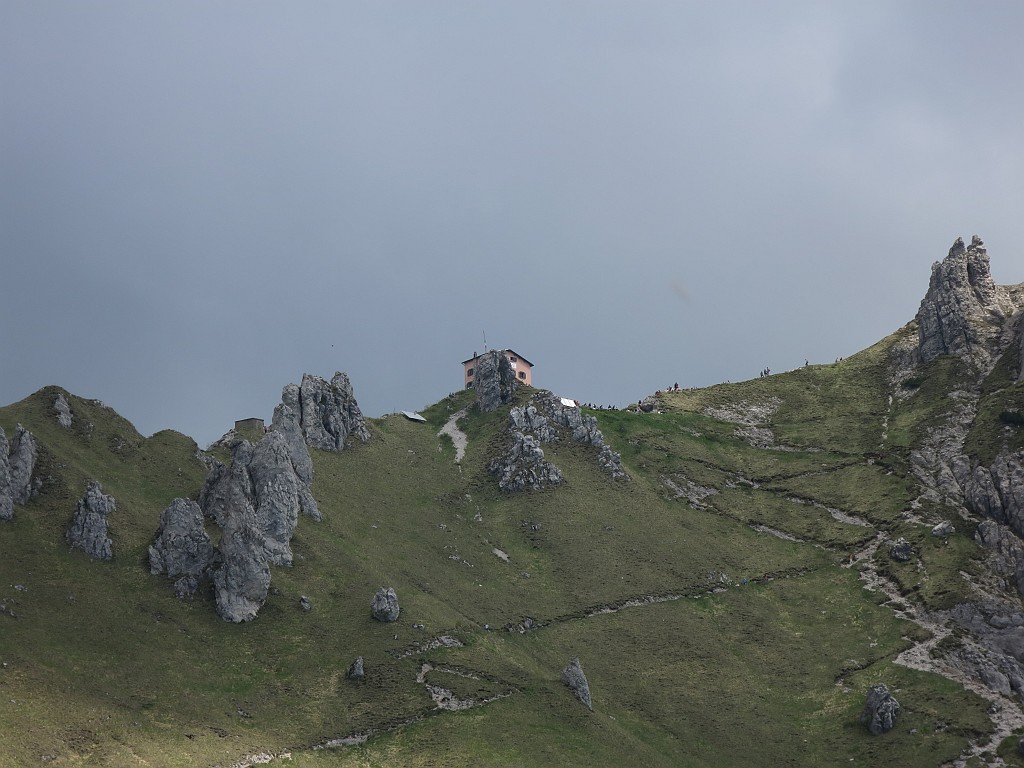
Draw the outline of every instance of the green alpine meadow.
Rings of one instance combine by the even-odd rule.
[[[1024,765],[1018,745],[1024,735],[1024,388],[1022,374],[1024,287],[994,285],[984,244],[976,237],[935,264],[918,316],[876,344],[842,360],[705,388],[643,393],[629,409],[589,409],[519,382],[503,349],[479,356],[472,385],[411,413],[363,418],[355,396],[373,383],[308,375],[285,388],[271,424],[242,424],[204,451],[188,436],[168,430],[146,437],[106,405],[51,385],[0,409],[0,488],[11,511],[0,530],[0,766],[374,766],[859,766]]]

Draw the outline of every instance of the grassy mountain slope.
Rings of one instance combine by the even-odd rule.
[[[553,491],[507,496],[485,469],[502,444],[508,409],[461,419],[470,444],[460,469],[450,440],[436,437],[449,415],[472,402],[471,392],[451,396],[425,410],[426,426],[393,416],[371,421],[372,440],[335,455],[314,451],[314,492],[325,520],[301,519],[293,541],[295,566],[274,569],[271,595],[254,623],[232,626],[214,615],[210,593],[178,601],[168,580],[148,574],[145,557],[163,507],[175,496],[196,496],[205,473],[190,439],[167,431],[145,439],[107,408],[66,394],[77,419],[70,433],[55,424],[52,387],[0,410],[0,427],[24,423],[42,445],[43,492],[0,528],[0,599],[15,615],[0,615],[0,751],[9,764],[104,765],[234,766],[248,755],[289,753],[293,766],[442,765],[879,765],[934,766],[958,756],[969,738],[989,731],[985,702],[944,678],[893,664],[894,657],[922,636],[918,626],[896,618],[881,596],[864,590],[850,561],[881,531],[913,540],[923,566],[890,563],[881,549],[874,556],[916,600],[950,605],[963,591],[961,573],[977,567],[977,547],[960,532],[945,545],[896,519],[917,494],[908,475],[907,449],[943,410],[959,375],[947,359],[936,360],[906,397],[889,403],[889,351],[910,328],[847,360],[746,382],[660,396],[660,413],[596,412],[601,428],[634,479],[617,484],[597,468],[592,450],[566,442],[544,447],[568,482]],[[63,542],[76,500],[93,477],[115,496],[113,563],[95,563]],[[905,708],[898,728],[872,738],[858,721],[866,689],[885,680]],[[593,713],[576,703],[558,676],[571,655],[578,655],[592,687]],[[403,609],[399,623],[386,625],[371,620],[369,601],[380,584],[395,586]],[[762,407],[777,447],[755,447],[746,426],[723,420]],[[494,701],[456,713],[439,710],[419,678],[460,698]],[[980,410],[998,420],[1014,387],[1007,381],[993,388]],[[314,750],[331,739],[371,732],[363,745]],[[368,680],[351,682],[344,673],[356,655],[364,656]],[[441,634],[459,638],[463,647],[424,649]],[[540,626],[527,633],[504,630],[528,617]],[[992,438],[978,426],[976,451],[991,450]]]

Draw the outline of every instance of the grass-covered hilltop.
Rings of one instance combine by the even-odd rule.
[[[1024,389],[1022,373],[1024,286],[994,286],[983,244],[976,238],[934,266],[917,319],[873,346],[842,361],[705,389],[658,392],[631,410],[580,410],[541,390],[516,385],[503,353],[489,353],[477,365],[475,386],[423,409],[424,424],[398,414],[364,420],[345,375],[287,386],[270,429],[239,430],[202,452],[187,436],[165,430],[146,439],[108,407],[53,386],[0,409],[0,693],[0,765],[203,766],[855,766],[1024,765],[1017,746],[1024,734]]]

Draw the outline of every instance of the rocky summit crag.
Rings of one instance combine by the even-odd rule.
[[[285,386],[268,430],[245,427],[202,452],[191,439],[168,430],[146,437],[103,404],[51,386],[0,409],[0,427],[11,441],[0,449],[0,489],[12,513],[0,525],[0,762],[16,765],[250,765],[275,764],[472,766],[893,765],[909,767],[1022,765],[1017,748],[1024,734],[1024,514],[1021,509],[1024,391],[1021,379],[1023,286],[995,285],[981,241],[955,246],[935,270],[917,318],[870,347],[840,360],[713,387],[644,393],[630,409],[593,410],[515,381],[498,353],[475,372],[474,386],[420,409],[426,424],[396,415],[364,420],[345,376]],[[92,558],[64,537],[81,506],[83,536]]]
[[[242,438],[233,444],[230,466],[212,459],[210,471],[198,500],[203,513],[224,529],[216,556],[217,568],[212,574],[218,614],[230,622],[253,620],[269,594],[271,565],[290,566],[294,560],[290,544],[301,512],[319,523],[323,519],[312,492],[313,465],[308,448],[339,452],[351,435],[365,442],[370,437],[347,375],[339,371],[329,383],[320,377],[304,374],[301,385],[288,384],[282,391],[282,402],[275,408],[271,429],[254,445]],[[204,574],[192,573],[186,587]]]
[[[960,237],[954,243],[945,259],[933,264],[929,287],[917,314],[920,359],[926,364],[942,354],[956,355],[979,365],[986,365],[992,358],[992,345],[999,335],[1008,312],[1012,313],[1015,308],[1005,289],[1000,289],[991,278],[989,258],[981,238],[974,236],[968,248]]]

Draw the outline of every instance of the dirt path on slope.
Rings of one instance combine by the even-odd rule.
[[[465,451],[468,444],[468,438],[466,434],[460,430],[457,424],[458,420],[466,415],[467,409],[463,408],[452,415],[438,433],[438,436],[444,435],[448,435],[451,439],[455,447],[456,453],[455,463],[460,464],[465,454]]]

